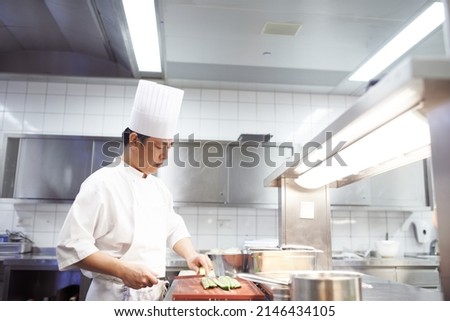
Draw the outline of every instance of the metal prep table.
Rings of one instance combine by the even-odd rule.
[[[367,275],[363,275],[362,282],[363,282],[362,295],[363,301],[441,301],[443,298],[441,292],[421,288],[413,286],[390,281]],[[172,290],[170,287],[164,301],[172,301]]]

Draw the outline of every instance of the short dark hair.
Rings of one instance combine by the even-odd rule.
[[[149,138],[150,137],[136,132],[127,127],[123,132],[122,135],[122,139],[124,146],[127,146],[129,143],[129,135],[133,132],[135,132],[139,138],[137,139],[143,143],[144,143],[147,138]]]

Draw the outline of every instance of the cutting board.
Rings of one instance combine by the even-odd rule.
[[[172,290],[172,300],[208,300],[212,301],[217,300],[240,300],[244,301],[253,300],[264,300],[265,298],[263,293],[256,285],[249,281],[243,279],[237,278],[241,285],[241,288],[226,290],[220,289],[219,287],[205,290],[201,284],[201,276],[185,276],[174,279],[171,286]]]

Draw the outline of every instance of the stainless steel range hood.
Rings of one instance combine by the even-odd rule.
[[[292,230],[292,223],[288,229],[284,221],[290,218],[293,212],[301,214],[301,207],[292,204],[302,203],[300,198],[317,193],[324,195],[315,201],[328,200],[328,187],[337,187],[351,183],[364,177],[370,176],[431,156],[432,160],[435,197],[438,213],[439,230],[443,231],[450,228],[450,199],[447,194],[450,189],[450,150],[448,146],[448,137],[450,137],[450,58],[407,58],[364,95],[346,112],[317,136],[310,145],[316,148],[305,149],[303,154],[295,155],[265,179],[265,186],[280,186],[281,226],[285,226],[285,230],[280,230],[280,237],[291,241],[303,233],[298,230]],[[445,299],[450,301],[450,236],[439,232],[439,242],[441,250],[441,279]],[[325,218],[316,233],[329,234],[330,227]],[[392,135],[385,138],[382,144],[377,144],[375,137],[380,131]],[[316,210],[315,218],[329,217],[327,213],[321,213]],[[393,151],[384,158],[378,157],[386,150]],[[363,166],[361,159],[368,160],[367,167]],[[329,211],[328,206],[321,205],[323,211]],[[292,193],[292,188],[302,192]],[[326,241],[322,247],[331,246]],[[395,154],[400,148],[405,148],[399,153]],[[386,127],[394,131],[385,131]],[[346,164],[339,163],[340,159]]]
[[[426,117],[427,110],[447,98],[450,75],[450,58],[408,58],[358,100],[355,104],[340,117],[326,128],[283,166],[274,171],[265,181],[265,186],[276,186],[278,177],[302,178],[306,176],[312,178],[307,182],[302,179],[296,181],[304,188],[316,188],[326,185],[337,187],[351,183],[362,178],[374,175],[430,156],[430,138],[419,134],[429,135],[429,129]],[[415,128],[399,126],[413,124]],[[384,138],[379,145],[377,138]],[[408,143],[414,134],[413,141]]]
[[[123,6],[121,0],[60,0],[56,1],[44,0],[1,0],[0,5],[0,59],[0,72],[13,74],[17,73],[47,75],[64,76],[138,78],[142,76],[138,69]],[[156,73],[149,76],[161,78],[163,73]]]

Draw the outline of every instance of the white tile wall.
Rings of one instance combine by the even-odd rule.
[[[273,134],[272,141],[304,144],[351,105],[357,97],[287,92],[185,88],[185,94],[179,124],[180,137],[186,139],[190,134],[199,139],[236,140],[241,133]],[[35,81],[0,80],[0,155],[4,155],[4,135],[22,133],[119,136],[126,125],[136,88],[135,81],[124,81],[122,86],[106,79],[103,83],[94,83],[88,79],[84,82],[80,79],[75,82]],[[214,247],[238,247],[246,240],[277,237],[278,230],[277,211],[265,209],[206,207],[181,207],[176,209],[184,218],[198,249],[208,249]],[[390,237],[401,241],[403,251],[411,252],[428,251],[429,240],[436,238],[436,231],[429,225],[430,233],[426,243],[417,243],[412,222],[431,222],[431,213],[344,211],[337,211],[332,214],[332,234],[333,250],[365,250],[374,246],[374,242],[389,233]],[[6,229],[22,231],[35,241],[37,246],[54,246],[59,229],[71,204],[16,204],[0,203],[0,233]]]
[[[357,251],[376,250],[375,241],[385,239],[387,233],[389,239],[400,241],[400,253],[407,253],[428,252],[431,241],[437,238],[437,230],[433,227],[431,222],[432,216],[432,211],[420,212],[390,211],[333,211],[332,216],[332,246],[334,251],[343,251],[352,250]],[[413,223],[417,223],[427,230],[427,237],[422,243],[416,236]]]

